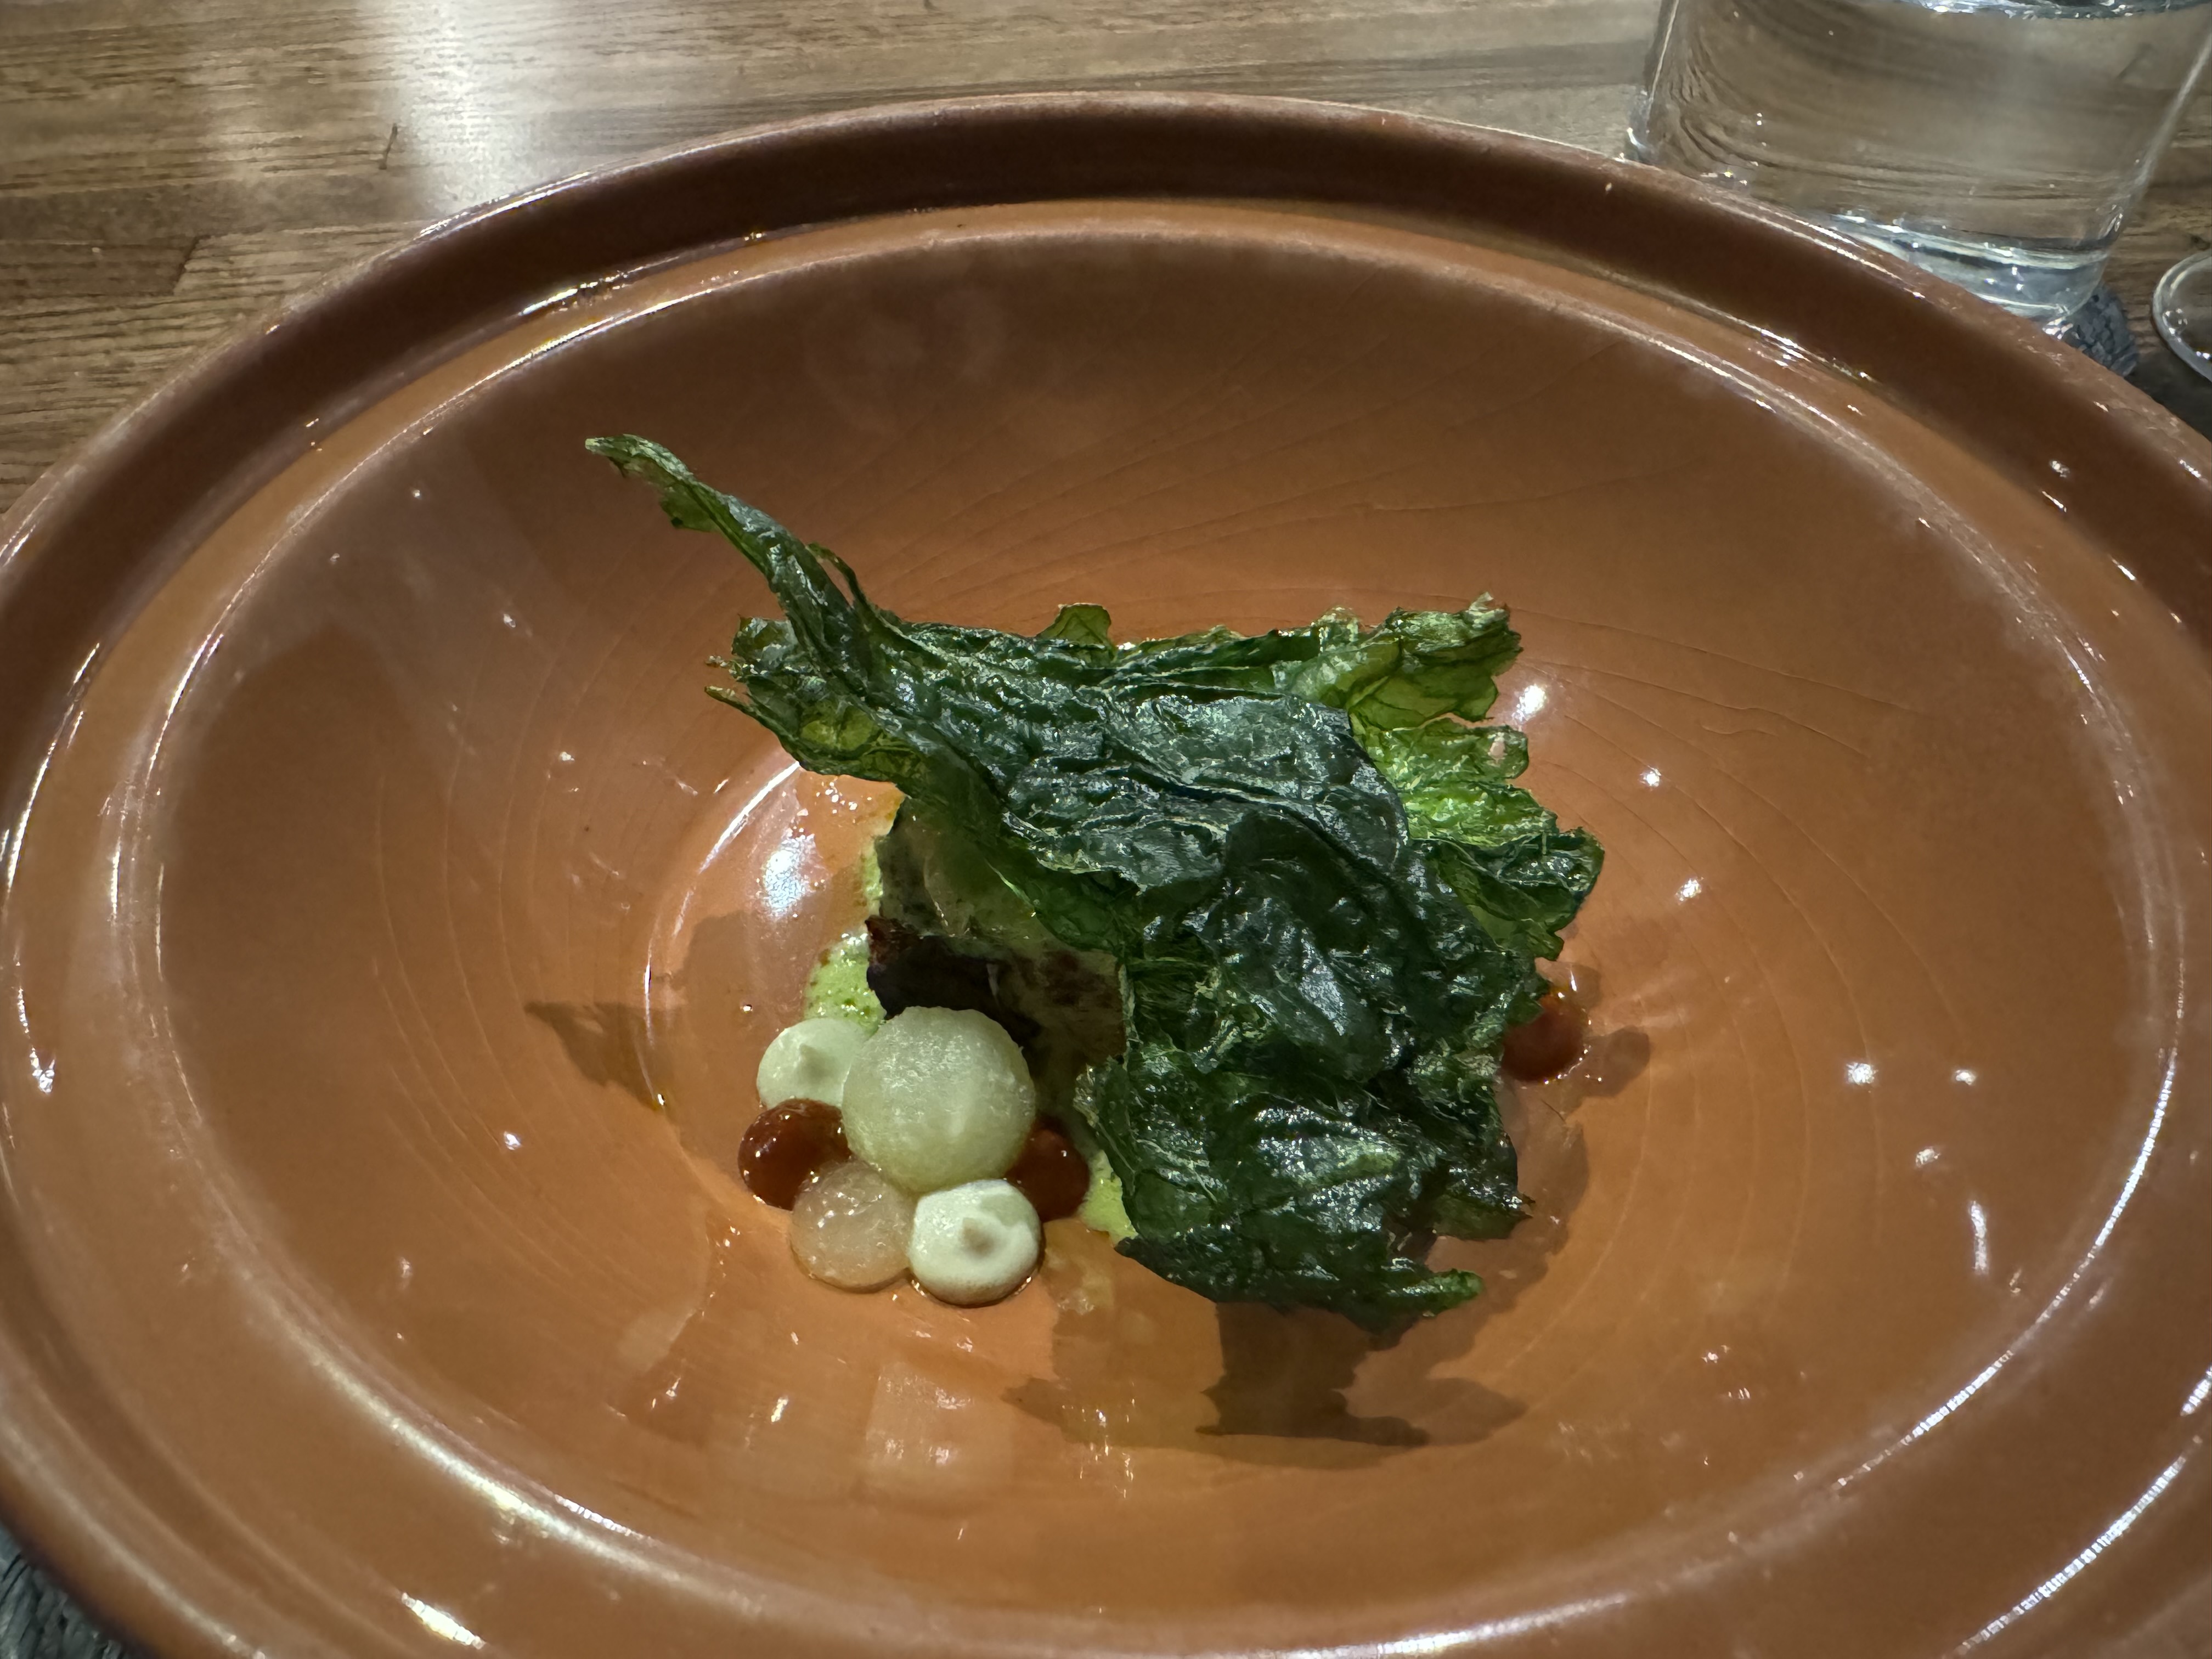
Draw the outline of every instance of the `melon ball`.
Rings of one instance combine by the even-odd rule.
[[[917,1201],[908,1249],[908,1265],[917,1282],[933,1297],[962,1306],[996,1302],[1020,1286],[1037,1264],[1042,1229],[1036,1211],[1020,1190],[1004,1180],[983,1180],[933,1193]]]
[[[1035,1119],[1036,1091],[1021,1051],[1000,1025],[979,1012],[915,1006],[896,1015],[866,1041],[845,1079],[842,1105],[846,1138],[853,1152],[910,1192],[926,1193],[1002,1175],[1015,1162]]]
[[[799,1194],[793,1208],[789,1235],[793,1253],[807,1273],[839,1288],[855,1291],[876,1290],[893,1281],[908,1269],[907,1246],[912,1230],[915,1200],[865,1163],[852,1159],[823,1170]]]
[[[759,1100],[763,1108],[772,1108],[793,1100],[819,1101],[832,1106],[840,1105],[848,1073],[871,1034],[866,1027],[840,1017],[805,1019],[780,1031],[763,1055],[757,1075]]]

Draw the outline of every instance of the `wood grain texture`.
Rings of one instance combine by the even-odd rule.
[[[749,123],[861,104],[950,94],[1054,88],[1194,88],[1326,98],[1487,124],[1616,151],[1657,0],[639,0],[623,8],[537,0],[0,0],[0,508],[64,451],[186,359],[271,305],[439,217],[542,180]],[[2145,313],[2151,283],[2173,256],[2212,240],[2212,97],[2201,98],[2111,269],[2144,347],[2143,382],[2212,426],[2212,387],[2198,388],[2156,341]]]

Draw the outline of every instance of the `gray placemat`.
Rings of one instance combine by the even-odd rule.
[[[2112,371],[2124,377],[2134,374],[2139,364],[2139,352],[2120,301],[2110,288],[2101,287],[2070,320],[2061,338]]]
[[[126,1650],[101,1632],[64,1592],[21,1556],[12,1537],[0,1531],[0,1659],[130,1659]]]

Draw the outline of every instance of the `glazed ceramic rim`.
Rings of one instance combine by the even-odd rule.
[[[0,620],[32,615],[41,648],[0,663],[0,741],[9,763],[0,823],[16,823],[25,763],[43,749],[100,641],[173,556],[302,449],[316,422],[344,418],[377,388],[598,279],[690,256],[744,237],[846,219],[1018,200],[1190,198],[1389,211],[1532,240],[1551,255],[1686,300],[1844,370],[2012,468],[2065,467],[2075,516],[2122,526],[2130,548],[2178,571],[2212,541],[2212,443],[2083,356],[1964,291],[1825,229],[1650,167],[1534,138],[1346,106],[1217,94],[1068,93],[981,97],[851,111],[756,127],[559,181],[448,219],[337,277],[204,355],[52,467],[0,521]],[[298,1604],[301,1586],[248,1582],[200,1557],[164,1511],[129,1490],[101,1453],[97,1378],[64,1389],[70,1354],[40,1341],[40,1290],[14,1251],[0,1251],[0,1511],[25,1546],[118,1635],[163,1655],[322,1649],[328,1637]],[[2212,604],[2187,617],[2200,640],[2212,638]],[[1808,302],[1822,289],[1849,295],[1849,307]]]

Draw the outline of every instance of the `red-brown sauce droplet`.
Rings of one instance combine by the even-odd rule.
[[[1034,1125],[1021,1152],[1006,1178],[1029,1199],[1042,1221],[1050,1221],[1074,1214],[1086,1194],[1090,1179],[1088,1165],[1062,1131],[1042,1121]]]
[[[1587,1012],[1565,989],[1555,986],[1542,996],[1536,1017],[1505,1032],[1501,1063],[1507,1074],[1522,1081],[1537,1081],[1554,1077],[1571,1067],[1586,1052]]]
[[[822,1166],[849,1158],[839,1109],[820,1101],[796,1100],[762,1111],[745,1132],[738,1152],[739,1172],[750,1190],[764,1202],[789,1210],[809,1180]]]

